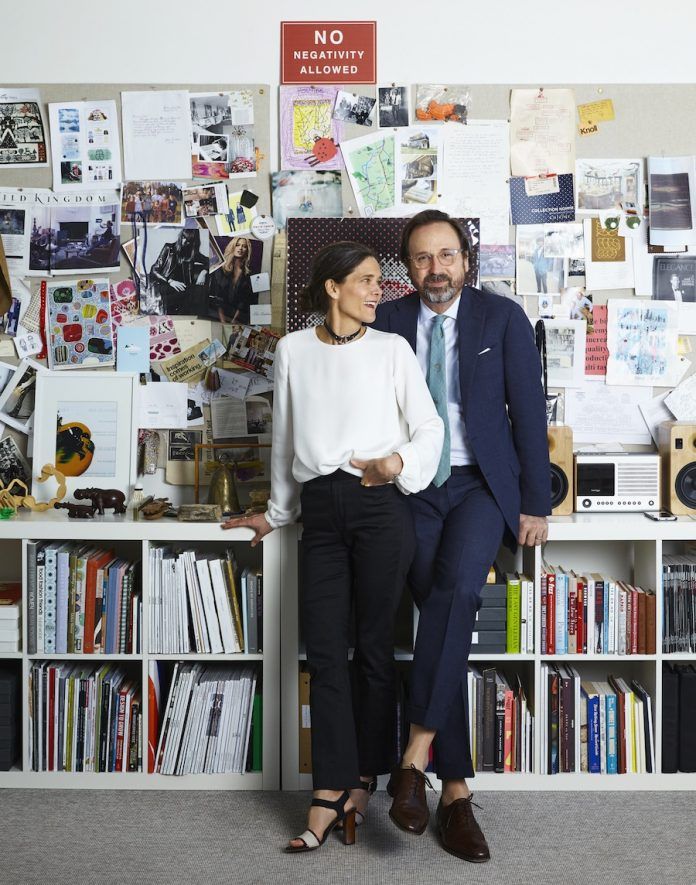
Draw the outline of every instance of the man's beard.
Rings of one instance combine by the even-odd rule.
[[[450,277],[448,274],[441,273],[439,274],[430,274],[424,279],[419,292],[425,300],[432,304],[442,304],[450,302],[458,295],[462,288],[464,280]],[[434,283],[437,282],[446,282],[450,284],[445,287],[433,290],[429,289],[429,283]]]

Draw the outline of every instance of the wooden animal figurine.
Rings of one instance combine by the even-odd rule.
[[[114,513],[122,514],[126,512],[125,499],[125,495],[121,490],[113,489],[85,488],[75,490],[73,496],[79,500],[89,499],[99,515],[104,515],[106,508],[113,508]]]
[[[67,509],[69,518],[89,519],[94,517],[95,508],[93,505],[79,504],[74,504],[70,502],[63,502],[54,504],[55,509]]]

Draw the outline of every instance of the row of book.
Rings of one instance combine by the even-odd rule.
[[[541,774],[584,772],[605,774],[652,773],[655,769],[655,751],[651,696],[635,678],[629,685],[623,678],[610,675],[606,681],[583,680],[576,669],[569,665],[541,664],[541,707],[543,724],[541,735]]]
[[[0,652],[17,652],[21,650],[21,582],[0,582]]]
[[[481,594],[481,604],[477,612],[473,634],[471,652],[478,654],[522,653],[531,653],[534,649],[534,592],[533,581],[525,575],[511,573],[504,577],[492,572],[489,576],[492,580],[484,585]]]
[[[0,771],[9,771],[20,757],[21,743],[20,667],[6,665],[0,667]]]
[[[662,721],[662,771],[666,773],[685,772],[696,772],[696,693],[696,668],[695,664],[668,664],[663,667]]]
[[[176,775],[254,771],[261,771],[262,733],[262,696],[257,691],[257,669],[253,666],[229,666],[177,663],[174,668],[166,705],[162,714],[162,725],[155,757],[155,772]]]
[[[149,565],[149,650],[153,653],[185,654],[194,651],[201,653],[261,653],[263,645],[263,577],[260,571],[245,568],[239,573],[231,550],[226,550],[224,556],[187,549],[179,551],[164,547],[152,550]]]
[[[472,762],[476,771],[515,772],[533,772],[534,717],[519,675],[509,678],[499,668],[478,669],[472,666],[468,671],[469,731]]]
[[[696,557],[690,553],[681,555],[663,555],[662,564],[662,577],[664,610],[663,619],[663,653],[696,653]]]
[[[653,592],[596,573],[583,575],[544,563],[541,576],[541,654],[602,654],[615,655],[656,654],[656,596]]]
[[[31,666],[29,687],[30,767],[35,771],[97,772],[132,772],[142,770],[142,716],[140,683],[119,666],[110,663],[100,667],[58,662],[36,662]]]
[[[28,541],[27,554],[28,652],[32,654],[87,654],[98,653],[117,654],[138,653],[141,649],[141,628],[142,610],[139,580],[139,564],[116,556],[113,551],[74,542],[48,542]]]

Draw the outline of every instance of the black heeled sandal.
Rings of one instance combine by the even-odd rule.
[[[350,798],[349,792],[345,790],[338,799],[334,801],[317,798],[312,799],[311,806],[327,808],[335,811],[336,817],[326,828],[321,839],[309,828],[295,839],[303,841],[303,846],[295,847],[289,844],[285,848],[286,853],[299,853],[318,849],[325,843],[328,837],[338,824],[342,823],[341,831],[343,835],[343,841],[345,845],[353,845],[355,841],[356,813],[355,808],[345,809],[345,804]]]
[[[376,775],[368,781],[360,781],[360,784],[353,788],[363,790],[368,793],[368,797],[373,795],[376,790],[378,781]],[[365,822],[366,813],[361,812],[356,808],[355,812],[356,816],[356,827],[360,826]],[[341,830],[341,826],[339,825],[335,828],[339,831]]]

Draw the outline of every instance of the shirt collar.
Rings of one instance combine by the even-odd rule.
[[[454,300],[443,314],[439,314],[431,309],[421,298],[420,305],[419,322],[429,322],[439,315],[443,315],[456,320],[461,300],[461,292],[460,295]]]

